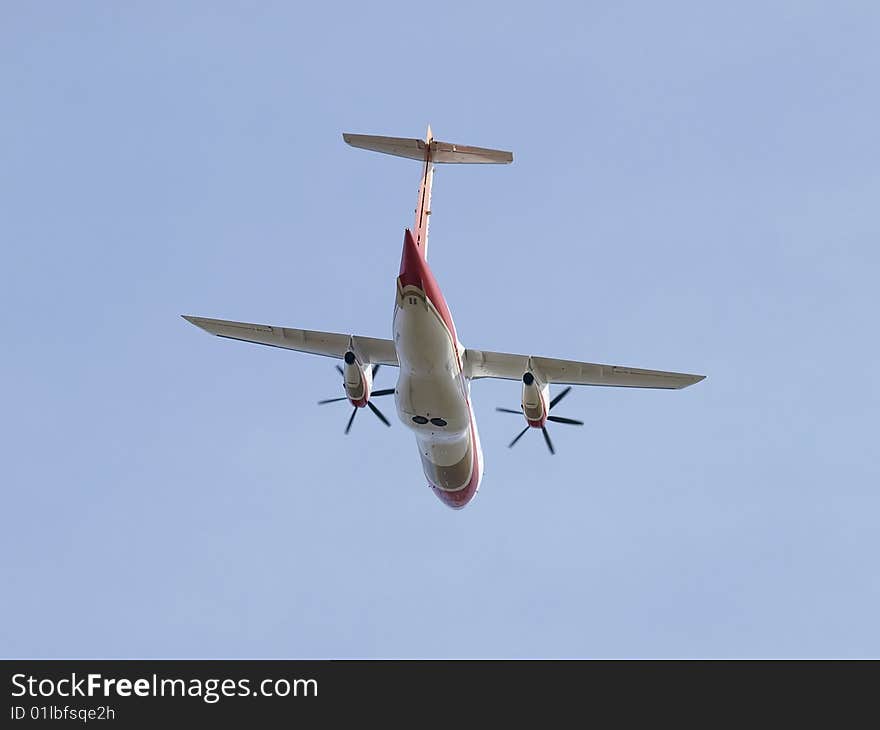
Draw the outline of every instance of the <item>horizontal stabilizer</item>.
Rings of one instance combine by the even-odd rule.
[[[508,164],[513,162],[513,156],[512,152],[469,146],[457,145],[444,142],[433,142],[433,149],[432,160],[436,163]]]
[[[431,162],[439,163],[510,164],[513,160],[512,152],[476,147],[459,145],[433,140],[429,143],[421,139],[402,138],[344,133],[343,138],[345,142],[354,147],[422,161],[426,159],[428,147],[430,143]]]
[[[353,134],[344,133],[343,138],[346,143],[354,147],[417,160],[425,160],[426,141],[419,139],[397,138],[391,137]]]

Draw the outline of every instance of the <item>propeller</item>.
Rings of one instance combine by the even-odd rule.
[[[568,425],[576,425],[581,426],[585,424],[582,421],[564,417],[552,415],[548,415],[546,421]],[[548,410],[552,410],[558,403],[566,397],[571,390],[571,386],[567,386],[549,402]],[[546,444],[551,454],[555,454],[555,450],[546,426],[542,426],[541,429]],[[527,425],[523,430],[519,432],[509,444],[511,449],[532,426]],[[517,410],[499,407],[495,409],[500,412],[514,414],[520,416],[524,415],[521,409]]]
[[[374,413],[379,420],[383,422],[386,426],[390,427],[391,423],[386,417],[375,405],[371,398],[389,395],[395,392],[395,388],[388,388],[370,392],[370,398],[365,405]],[[352,425],[359,408],[355,405],[344,431],[346,435],[350,432]],[[318,401],[319,405],[350,400],[347,395],[346,396],[327,399]],[[346,362],[350,364],[354,362],[354,354],[349,352],[345,355]],[[374,378],[381,366],[380,364],[373,364],[371,373]],[[344,371],[342,367],[337,364],[336,369],[344,378]]]

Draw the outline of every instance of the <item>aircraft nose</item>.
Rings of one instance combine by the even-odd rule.
[[[454,491],[447,491],[435,486],[430,485],[433,491],[440,501],[452,509],[459,510],[466,506],[471,500],[475,494],[475,490],[465,489]]]

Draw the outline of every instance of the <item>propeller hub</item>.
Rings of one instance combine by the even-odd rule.
[[[390,422],[380,410],[370,401],[370,397],[387,396],[395,393],[395,388],[388,388],[375,391],[371,393],[369,385],[381,364],[374,364],[371,370],[364,370],[360,367],[352,369],[358,376],[360,383],[359,389],[353,395],[352,390],[353,386],[346,380],[346,369],[337,364],[335,367],[337,371],[343,378],[343,385],[346,395],[342,397],[326,399],[318,402],[319,405],[343,401],[348,401],[354,406],[344,431],[345,435],[349,433],[358,410],[362,408],[369,408],[378,419],[387,426],[391,426]],[[344,360],[349,369],[356,361],[356,355],[351,351],[347,351],[344,355]]]
[[[531,428],[540,429],[549,452],[555,454],[555,449],[547,428],[547,421],[565,425],[584,426],[584,421],[555,415],[549,415],[549,411],[571,392],[571,386],[566,387],[552,399],[545,411],[542,403],[540,413],[531,413],[526,397],[531,391],[527,390],[536,380],[531,372],[526,372],[523,376],[523,381],[526,387],[523,393],[523,402],[521,410],[516,410],[499,407],[497,411],[518,415],[525,415],[527,426],[521,430],[508,445],[511,449]]]

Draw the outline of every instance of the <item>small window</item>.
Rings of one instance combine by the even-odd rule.
[[[429,420],[433,424],[439,427],[444,427],[447,425],[447,421],[441,418],[433,418]]]
[[[428,419],[423,416],[418,415],[412,417],[413,422],[414,422],[420,425],[423,425],[428,423]]]

